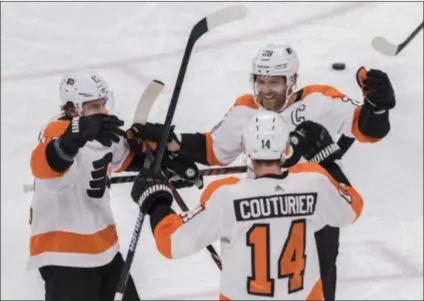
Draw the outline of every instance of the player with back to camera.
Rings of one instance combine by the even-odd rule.
[[[275,112],[263,110],[254,114],[242,134],[244,150],[251,161],[254,178],[227,177],[211,183],[202,193],[200,206],[190,212],[178,215],[171,208],[173,197],[164,174],[153,175],[151,171],[140,174],[134,182],[131,194],[134,201],[139,204],[141,211],[150,215],[150,222],[158,250],[166,257],[171,259],[189,256],[220,238],[223,267],[221,275],[220,300],[255,300],[259,299],[286,300],[323,300],[323,295],[314,233],[326,225],[338,227],[348,225],[355,221],[361,213],[363,205],[362,198],[350,184],[341,169],[334,161],[337,157],[337,152],[327,153],[336,146],[329,133],[322,125],[309,121],[304,122],[289,134],[295,149],[302,155],[321,163],[300,163],[283,172],[280,166],[289,136],[281,117]]]

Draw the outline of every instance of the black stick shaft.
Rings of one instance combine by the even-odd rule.
[[[409,43],[419,32],[424,26],[424,20],[407,38],[405,41],[400,44],[398,50],[396,51],[396,55],[397,54],[403,50]]]

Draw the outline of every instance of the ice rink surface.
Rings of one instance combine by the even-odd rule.
[[[370,43],[373,37],[381,35],[398,44],[423,20],[423,3],[246,3],[249,15],[244,19],[216,29],[201,38],[195,46],[181,94],[174,121],[179,131],[208,131],[218,122],[231,106],[237,96],[250,92],[249,76],[251,61],[258,48],[269,42],[291,44],[300,57],[299,87],[310,84],[330,84],[354,98],[361,100],[361,94],[354,77],[359,66],[382,69],[389,74],[396,92],[397,105],[391,114],[392,130],[385,140],[375,145],[355,144],[344,158],[344,166],[352,182],[363,195],[365,202],[364,212],[358,222],[341,231],[337,299],[423,299],[423,36],[422,32],[396,57],[387,57],[372,50]],[[129,126],[138,98],[150,80],[159,79],[167,85],[151,113],[151,121],[163,121],[189,33],[195,23],[209,13],[228,5],[223,2],[205,3],[1,3],[1,300],[43,299],[43,283],[37,271],[26,271],[26,263],[29,253],[29,237],[28,212],[32,194],[23,194],[22,183],[32,181],[29,161],[32,148],[36,145],[38,132],[43,124],[58,111],[58,85],[63,72],[91,67],[103,75],[116,95],[116,110]],[[206,251],[175,261],[166,260],[156,251],[150,228],[146,222],[138,247],[132,270],[140,295],[144,299],[217,299],[220,273]],[[137,213],[137,208],[130,199],[130,184],[112,186],[112,203],[121,240],[121,250],[126,253]],[[192,208],[196,203],[200,192],[195,189],[184,189],[181,193]],[[346,71],[335,71],[330,68],[331,62],[346,62]]]

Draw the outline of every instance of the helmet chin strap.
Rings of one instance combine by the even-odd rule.
[[[297,85],[296,84],[297,78],[294,76],[293,76],[287,81],[291,83],[289,84],[288,82],[286,93],[286,99],[284,104],[280,110],[277,112],[282,112],[283,110],[287,108],[288,105],[290,105],[290,100],[291,96],[295,93]]]

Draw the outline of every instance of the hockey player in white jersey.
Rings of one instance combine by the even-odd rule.
[[[110,177],[112,171],[118,172],[139,164],[145,159],[131,151],[125,133],[121,128],[124,122],[114,115],[108,114],[107,106],[113,101],[113,95],[104,79],[99,75],[90,71],[67,74],[62,78],[59,89],[62,111],[61,116],[47,124],[40,134],[39,142],[31,154],[31,169],[35,179],[35,189],[31,206],[31,222],[30,255],[28,269],[38,268],[45,283],[45,301],[113,301],[123,262],[119,247],[117,231],[109,200]],[[140,300],[131,276],[125,292],[124,300]]]
[[[355,140],[362,143],[371,143],[378,142],[387,135],[390,129],[389,112],[396,104],[393,88],[387,74],[379,70],[367,70],[361,67],[355,76],[364,96],[364,103],[354,100],[330,85],[310,85],[297,89],[299,73],[299,59],[294,49],[288,45],[269,44],[259,50],[253,61],[251,74],[253,93],[238,97],[231,108],[220,122],[207,133],[183,133],[171,132],[168,147],[180,157],[186,157],[204,165],[226,165],[231,163],[243,152],[240,141],[243,128],[252,115],[259,110],[268,110],[278,112],[283,119],[287,129],[291,130],[305,120],[310,120],[323,125],[340,147],[345,152]],[[334,300],[336,288],[336,261],[339,244],[339,228],[328,226],[316,233],[317,243],[326,300]],[[143,126],[134,125],[143,139],[159,142],[164,125],[147,123]],[[283,167],[287,168],[302,159],[299,153],[288,150],[292,157],[286,159]]]
[[[124,122],[109,112],[110,104],[114,101],[112,92],[103,78],[94,72],[86,71],[66,75],[62,78],[59,89],[62,106],[61,115],[48,123],[40,134],[39,141],[31,155],[31,169],[35,179],[35,190],[31,206],[31,228],[29,269],[38,268],[45,283],[45,297],[47,301],[113,301],[123,264],[123,259],[119,249],[116,227],[109,201],[110,178],[111,172],[130,171],[138,171],[143,168],[145,159],[143,143],[132,136],[130,131],[125,132],[121,128]],[[165,156],[162,167],[168,175],[172,175],[174,179],[172,183],[176,188],[194,185],[190,181],[198,181],[198,179],[184,177],[186,168],[196,168],[195,164],[169,156]],[[131,275],[127,283],[124,300],[140,300]]]
[[[303,122],[290,133],[291,142],[302,155],[320,164],[312,163],[300,163],[282,172],[280,166],[289,136],[281,117],[275,112],[259,111],[249,122],[242,137],[245,151],[251,161],[255,177],[242,179],[231,177],[212,182],[203,192],[200,207],[188,213],[179,215],[170,208],[173,198],[166,179],[162,174],[154,176],[147,171],[139,176],[134,183],[132,191],[133,200],[139,204],[141,210],[150,215],[150,222],[158,250],[168,258],[179,258],[195,253],[220,238],[223,267],[221,277],[220,300],[323,300],[323,294],[314,232],[327,225],[339,227],[351,224],[360,216],[363,205],[362,198],[349,182],[334,160],[340,150],[333,142],[327,130],[319,124],[309,121]]]

